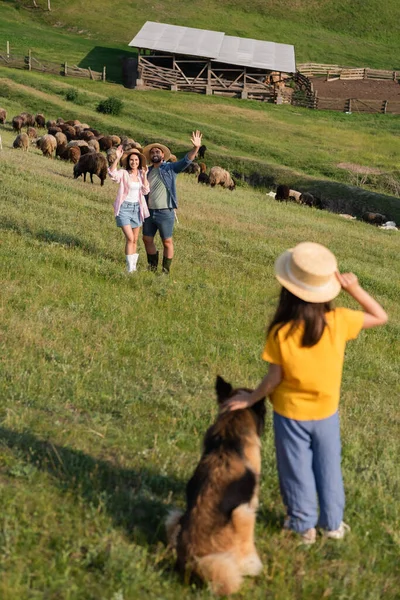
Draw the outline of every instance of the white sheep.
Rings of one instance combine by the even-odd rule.
[[[209,178],[211,187],[214,187],[216,185],[220,185],[225,188],[232,190],[235,189],[235,183],[228,171],[218,166],[210,168],[210,173]]]

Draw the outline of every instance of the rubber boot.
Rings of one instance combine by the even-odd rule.
[[[156,272],[157,270],[159,257],[159,253],[157,250],[156,254],[149,254],[147,253],[148,266],[148,270],[151,271]]]
[[[166,274],[169,274],[170,272],[170,267],[172,262],[172,258],[168,258],[164,256],[163,257],[162,268],[162,272]]]
[[[126,255],[127,270],[129,274],[130,273],[135,272],[137,269],[137,263],[139,255],[140,254],[134,254],[130,255]]]

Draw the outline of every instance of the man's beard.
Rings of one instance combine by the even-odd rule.
[[[156,156],[152,156],[151,159],[152,163],[158,163],[162,161],[162,157],[158,155],[154,155]]]

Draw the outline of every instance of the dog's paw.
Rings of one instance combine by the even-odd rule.
[[[257,553],[253,553],[243,558],[240,563],[240,568],[243,575],[253,576],[257,576],[262,570],[263,566],[261,561]]]

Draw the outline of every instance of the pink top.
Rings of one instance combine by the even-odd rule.
[[[108,173],[111,179],[120,184],[118,190],[117,196],[113,206],[114,206],[114,215],[118,216],[122,204],[129,194],[129,182],[130,180],[128,170],[122,169],[112,171],[108,168]],[[144,184],[142,174],[139,170],[139,181],[141,185],[139,192],[139,202],[141,219],[142,221],[150,215],[146,200],[144,196],[149,193],[149,186]]]

